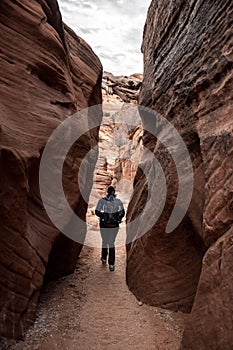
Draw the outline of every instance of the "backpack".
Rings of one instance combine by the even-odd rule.
[[[104,199],[103,212],[103,222],[109,227],[117,227],[119,223],[119,204],[113,195],[109,197],[105,197]]]

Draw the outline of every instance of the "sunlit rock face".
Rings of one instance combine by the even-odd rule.
[[[220,1],[216,2],[200,0],[191,1],[153,0],[150,6],[144,32],[142,48],[144,56],[144,78],[139,103],[153,109],[173,123],[186,143],[192,161],[194,173],[194,189],[190,206],[187,215],[174,232],[166,235],[165,228],[177,197],[178,181],[175,165],[164,146],[148,135],[144,136],[144,145],[153,151],[163,168],[167,182],[167,201],[162,215],[152,229],[144,236],[128,246],[127,282],[130,288],[138,298],[151,304],[173,309],[190,310],[194,302],[191,318],[184,333],[182,349],[205,349],[209,348],[230,349],[232,345],[232,334],[229,330],[232,323],[232,298],[233,294],[232,275],[232,243],[233,199],[232,192],[233,184],[232,169],[233,131],[232,114],[233,110],[232,93],[233,74],[232,70],[233,54],[232,28],[233,10],[231,1]],[[139,171],[135,180],[134,194],[128,210],[128,221],[132,220],[142,209],[147,201],[147,182]],[[161,195],[158,191],[158,204]]]
[[[102,124],[99,131],[99,139],[98,148],[99,154],[94,173],[94,181],[89,203],[88,220],[90,231],[96,230],[99,231],[99,221],[94,212],[98,200],[106,195],[108,186],[114,186],[118,197],[122,200],[125,208],[127,208],[133,189],[133,183],[139,162],[142,145],[142,130],[140,116],[137,110],[136,102],[126,103],[116,94],[107,94],[103,89],[103,117]]]
[[[0,25],[1,29],[0,44],[1,87],[0,104],[1,141],[0,156],[1,181],[0,186],[0,228],[1,232],[0,243],[0,273],[1,277],[0,296],[0,335],[8,337],[21,337],[29,325],[33,322],[39,294],[44,278],[48,279],[55,278],[73,271],[82,246],[61,235],[47,217],[41,200],[39,186],[39,167],[41,155],[48,138],[56,127],[64,120],[82,108],[101,103],[101,91],[102,69],[100,61],[87,44],[63,24],[56,0],[31,1],[23,0],[18,1],[2,0],[0,6]],[[69,153],[65,163],[63,178],[63,185],[70,205],[79,216],[84,219],[87,205],[81,198],[76,176],[82,159],[91,147],[97,144],[98,130],[92,130],[78,141]],[[86,167],[91,178],[96,156]],[[88,182],[86,192],[91,190]]]

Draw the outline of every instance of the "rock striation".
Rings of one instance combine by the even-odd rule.
[[[58,232],[46,215],[40,196],[39,183],[39,165],[42,152],[49,137],[55,128],[65,119],[79,110],[102,102],[101,92],[102,68],[100,61],[88,45],[63,23],[56,0],[22,0],[18,1],[2,0],[0,4],[0,65],[1,69],[0,80],[1,93],[0,98],[0,172],[1,176],[0,187],[0,274],[1,278],[0,289],[0,336],[18,338],[23,336],[28,326],[33,322],[39,294],[44,280],[58,277],[73,271],[82,245],[72,241]],[[81,161],[89,150],[98,143],[98,130],[94,129],[87,133],[74,144],[66,160],[63,177],[63,184],[66,195],[72,208],[84,220],[87,206],[82,198],[76,178]],[[90,178],[97,157],[93,157],[87,168]],[[91,184],[87,183],[87,191],[91,190]]]
[[[124,102],[129,103],[137,102],[142,81],[142,74],[138,73],[136,73],[128,77],[129,76],[115,76],[111,73],[107,72],[104,72],[103,77],[102,84],[102,88],[106,93],[108,95],[115,95],[121,98]]]
[[[148,133],[144,133],[144,145],[152,151],[162,166],[167,182],[167,200],[163,213],[152,229],[139,239],[128,245],[127,281],[130,288],[140,300],[155,305],[177,310],[192,311],[190,320],[185,330],[182,345],[182,350],[207,349],[230,349],[232,345],[232,301],[233,290],[231,266],[232,262],[233,179],[232,175],[233,127],[232,119],[233,107],[232,89],[233,83],[233,45],[232,28],[233,12],[232,1],[191,0],[191,1],[153,0],[150,6],[145,26],[142,48],[144,56],[144,77],[138,103],[158,112],[175,126],[185,142],[192,160],[194,173],[194,189],[191,203],[186,216],[177,229],[169,235],[165,233],[166,225],[175,204],[178,188],[177,173],[173,162],[165,147]],[[129,205],[127,217],[129,223],[143,209],[147,201],[147,181],[139,170],[135,179],[133,197]],[[150,159],[144,160],[150,168]],[[158,203],[161,194],[158,190]]]

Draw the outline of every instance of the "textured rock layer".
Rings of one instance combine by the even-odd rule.
[[[0,290],[0,334],[9,337],[21,337],[27,328],[33,321],[39,293],[45,274],[47,279],[54,278],[73,271],[81,246],[60,234],[49,220],[41,202],[38,179],[40,158],[44,147],[53,130],[64,120],[78,110],[101,102],[101,81],[102,69],[101,64],[89,46],[72,32],[67,26],[63,25],[57,2],[53,0],[22,0],[18,1],[2,0],[0,6],[0,65],[1,69],[0,80],[1,93],[0,98],[0,137],[1,141],[0,156],[0,171],[1,175],[0,190],[0,273],[1,277]],[[84,219],[87,205],[81,198],[76,178],[81,160],[89,149],[97,143],[97,130],[93,130],[77,142],[70,152],[64,167],[63,185],[71,207]],[[88,166],[90,178],[95,159]]]
[[[144,56],[144,78],[139,103],[156,111],[173,123],[186,143],[193,163],[194,173],[194,189],[191,203],[186,217],[176,230],[170,235],[165,235],[165,228],[175,202],[177,193],[177,173],[171,158],[165,148],[150,135],[145,135],[144,144],[153,151],[163,168],[166,177],[168,190],[166,206],[162,215],[154,227],[143,237],[128,246],[128,257],[127,278],[130,289],[142,300],[155,305],[161,305],[168,308],[188,310],[192,307],[201,271],[201,277],[193,309],[191,320],[184,335],[183,349],[229,349],[232,345],[232,335],[230,330],[232,307],[232,275],[230,267],[232,263],[230,243],[232,239],[233,203],[232,189],[233,185],[232,169],[233,129],[232,117],[233,109],[232,91],[233,81],[233,41],[232,32],[233,10],[232,1],[193,0],[189,1],[153,0],[150,6],[146,23],[142,48]],[[135,191],[127,213],[129,221],[141,211],[147,200],[147,185],[145,177],[139,171],[135,180]],[[201,270],[202,256],[211,247],[204,259],[202,271]],[[158,189],[158,202],[161,194]],[[150,168],[150,161],[143,159],[148,163]]]
[[[232,228],[220,238],[218,241],[209,248],[203,260],[203,268],[199,283],[195,301],[191,316],[188,320],[184,334],[181,349],[193,349],[197,350],[202,349],[217,349],[232,350],[233,336],[232,330],[233,320],[232,306],[233,294],[232,282],[233,276],[232,270],[233,258],[233,230]]]

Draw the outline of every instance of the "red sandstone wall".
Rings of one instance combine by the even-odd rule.
[[[194,190],[191,204],[185,218],[178,228],[170,235],[165,234],[165,228],[177,196],[177,177],[174,165],[163,146],[149,135],[144,138],[144,144],[152,150],[162,166],[168,183],[167,202],[162,216],[155,226],[143,237],[128,246],[127,282],[130,288],[138,298],[148,303],[172,309],[191,310],[194,301],[190,320],[184,333],[182,348],[186,350],[222,349],[226,350],[231,349],[233,341],[231,327],[233,320],[232,316],[233,278],[231,266],[233,262],[232,246],[233,198],[232,194],[233,182],[232,172],[233,126],[232,120],[233,108],[232,94],[233,78],[233,49],[232,30],[233,10],[231,1],[194,0],[190,1],[153,0],[150,6],[146,23],[142,48],[144,56],[144,78],[139,103],[153,109],[172,122],[182,136],[187,146],[193,163],[194,173]],[[146,202],[146,180],[139,172],[135,180],[135,192],[128,211],[128,221],[135,217]]]
[[[47,217],[41,201],[38,180],[40,158],[43,149],[50,135],[60,122],[78,110],[101,102],[101,89],[102,67],[100,61],[87,44],[73,33],[67,26],[63,26],[61,17],[56,0],[2,0],[0,4],[0,122],[0,172],[1,176],[0,187],[0,272],[1,279],[0,288],[0,334],[9,337],[21,337],[29,325],[33,322],[38,298],[46,271],[47,278],[54,278],[73,271],[81,246],[60,234]],[[80,196],[76,176],[80,162],[89,148],[96,144],[98,136],[96,129],[86,135],[70,153],[67,159],[63,181],[71,206],[81,217],[85,218],[86,206]],[[89,164],[90,175],[94,164]]]

